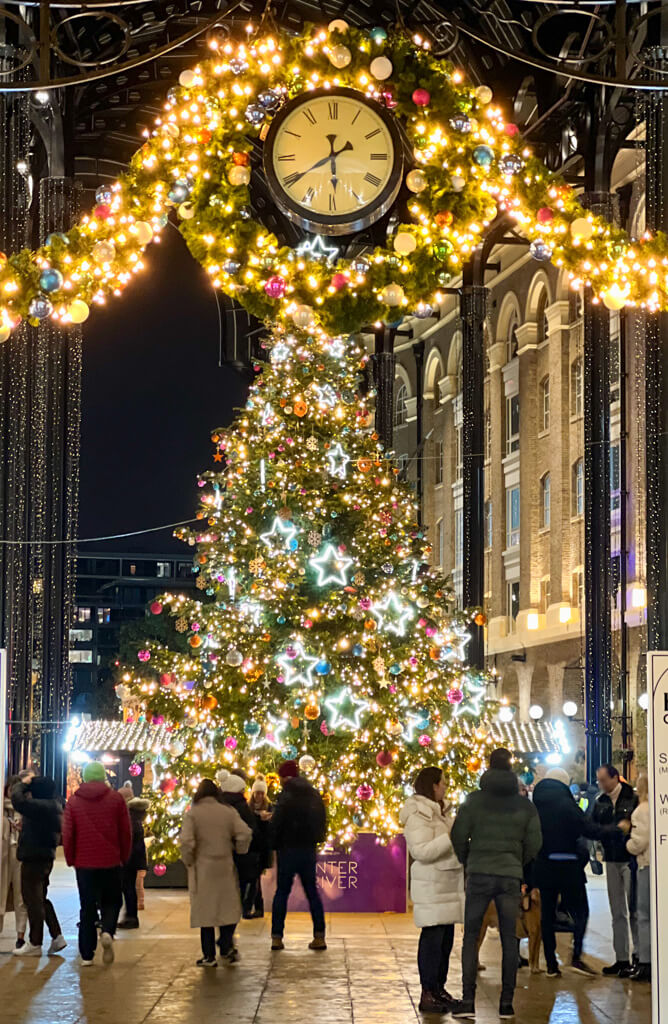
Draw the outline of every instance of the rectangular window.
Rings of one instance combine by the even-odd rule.
[[[463,562],[463,510],[458,508],[455,512],[455,569],[461,569]]]
[[[550,592],[551,590],[550,577],[541,580],[540,585],[540,612],[545,615],[550,605]]]
[[[397,457],[397,464],[399,471],[399,475],[403,480],[408,466],[408,455],[404,453]]]
[[[93,633],[92,629],[80,629],[74,628],[69,630],[69,638],[71,643],[88,642],[92,641]]]
[[[111,620],[111,609],[107,607],[98,607],[97,611],[97,615],[98,623],[101,625],[109,624]]]
[[[541,383],[540,394],[541,401],[540,408],[541,430],[546,433],[550,428],[550,379],[547,375]]]
[[[571,416],[575,417],[579,417],[583,415],[583,361],[580,356],[571,364]]]
[[[621,369],[621,331],[620,316],[619,312],[613,312],[610,316],[610,342],[609,346],[610,358],[610,399],[612,403],[620,401],[620,393],[621,381],[620,377]]]
[[[488,409],[485,414],[484,429],[484,459],[486,463],[491,462],[492,454],[492,440],[491,417],[490,409]]]
[[[82,623],[89,622],[91,619],[91,607],[77,607],[77,622]]]
[[[437,486],[443,483],[443,468],[444,446],[442,441],[435,443],[435,470],[434,481]]]
[[[436,522],[436,535],[435,550],[436,564],[442,568],[444,564],[444,539],[443,520],[441,519]]]
[[[513,487],[506,490],[506,544],[507,548],[518,546],[520,542],[520,487]]]
[[[485,548],[488,550],[492,548],[493,538],[493,523],[492,500],[486,500],[484,508],[484,524]]]
[[[88,664],[92,663],[92,650],[88,649],[83,649],[81,650],[71,650],[68,653],[70,664]]]
[[[581,517],[584,513],[584,468],[583,459],[578,459],[574,464],[572,470],[572,507],[571,511],[572,517]]]
[[[455,481],[461,481],[463,474],[463,431],[461,426],[455,428]]]
[[[519,434],[520,428],[519,399],[519,395],[515,395],[506,399],[506,456],[519,449]]]
[[[508,623],[508,633],[516,633],[516,622],[519,611],[519,581],[506,583],[506,612]]]
[[[166,578],[171,577],[172,573],[171,562],[162,561],[158,561],[156,573],[157,577],[162,578]]]
[[[541,478],[541,528],[546,529],[550,527],[550,509],[551,496],[550,492],[551,488],[550,477],[549,471]]]
[[[574,606],[582,611],[584,608],[584,573],[583,569],[578,569],[572,573],[571,592],[571,600]]]
[[[620,459],[621,455],[619,443],[611,445],[610,451],[610,474],[611,510],[618,510],[621,506],[621,464]]]

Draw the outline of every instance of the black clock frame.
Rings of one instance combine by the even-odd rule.
[[[270,193],[277,206],[291,220],[309,232],[330,236],[351,235],[372,225],[388,211],[398,196],[403,181],[404,161],[404,149],[402,137],[396,118],[383,106],[359,91],[348,87],[341,87],[333,89],[322,88],[301,93],[285,104],[273,118],[264,142],[263,167]],[[394,157],[391,174],[380,195],[364,207],[364,214],[351,219],[351,214],[305,216],[304,207],[286,194],[275,171],[272,158],[274,141],[283,121],[297,108],[321,96],[350,98],[365,105],[381,118],[389,131],[393,147]]]

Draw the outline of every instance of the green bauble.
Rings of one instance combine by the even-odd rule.
[[[434,245],[432,250],[435,258],[441,262],[445,262],[449,257],[453,251],[453,247],[451,243],[446,240],[443,240],[438,242]]]

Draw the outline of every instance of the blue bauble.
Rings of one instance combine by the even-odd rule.
[[[239,261],[232,259],[226,259],[222,264],[222,270],[229,275],[235,275],[239,270],[241,265]]]
[[[434,315],[434,308],[428,303],[421,303],[413,312],[414,316],[420,319],[426,319]]]
[[[286,621],[286,617],[280,614],[277,618],[277,623],[283,625]]]
[[[60,289],[63,284],[63,275],[56,268],[47,268],[40,274],[39,284],[43,292],[54,292]]]
[[[259,723],[255,721],[251,720],[244,723],[243,730],[246,735],[252,737],[259,735],[261,731],[261,727]]]
[[[46,245],[50,245],[57,240],[65,244],[69,244],[69,240],[66,234],[59,232],[52,232],[47,235],[46,240]]]
[[[98,187],[95,193],[95,199],[98,204],[111,204],[113,197],[112,189],[106,185]]]
[[[364,652],[364,648],[363,645],[358,643],[353,646],[352,652],[354,656],[359,657],[363,656]]]
[[[321,660],[316,663],[315,667],[316,673],[323,676],[329,674],[331,670],[331,664],[325,660]]]
[[[175,103],[178,99],[179,93],[178,88],[173,87],[168,90],[166,95],[167,101],[171,103]]]
[[[41,320],[47,318],[53,310],[53,305],[46,295],[40,294],[31,300],[29,307],[29,313],[30,317]]]
[[[298,542],[296,538],[292,538],[289,542],[289,550],[292,551],[296,551],[298,547]]]
[[[259,104],[266,110],[270,112],[274,111],[279,107],[281,100],[280,94],[273,90],[268,90],[261,92],[258,96]]]
[[[429,716],[425,716],[425,717],[421,719],[415,723],[418,730],[424,731],[424,730],[428,729],[430,724],[430,720]]]
[[[552,256],[552,250],[548,244],[542,239],[536,239],[530,244],[529,251],[532,258],[539,262],[543,262],[550,261]]]
[[[294,759],[297,755],[298,751],[295,746],[290,744],[285,747],[282,751],[282,755],[286,760],[290,760]]]
[[[486,168],[490,167],[494,159],[494,155],[493,151],[489,146],[483,145],[478,145],[473,151],[473,161],[479,166]]]
[[[500,158],[499,163],[499,168],[504,175],[516,175],[522,170],[523,162],[519,156],[515,154],[509,154]]]
[[[184,182],[175,182],[168,191],[168,199],[175,204],[184,202],[189,197],[189,190],[187,184]]]
[[[377,44],[384,43],[387,39],[387,33],[385,29],[381,27],[373,27],[370,32],[370,36],[373,42]]]
[[[258,126],[265,120],[266,112],[259,104],[249,104],[245,112],[245,118],[251,125]]]
[[[401,671],[401,666],[397,663],[393,663],[389,669],[390,674],[394,675],[398,675]]]

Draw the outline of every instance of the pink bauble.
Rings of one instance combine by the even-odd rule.
[[[309,618],[305,618],[303,623],[305,628],[311,629],[313,626],[313,620]]]
[[[142,772],[142,769],[140,765],[136,763],[132,763],[129,767],[129,774],[134,777],[140,776]]]
[[[166,864],[160,863],[153,866],[153,872],[157,877],[161,877],[165,875],[167,869]]]
[[[178,783],[176,779],[171,778],[165,779],[160,782],[160,789],[162,793],[167,794],[171,794],[176,788]]]
[[[392,754],[388,751],[383,750],[379,752],[376,756],[376,761],[379,767],[387,767],[391,764],[393,759]]]
[[[345,274],[341,273],[337,273],[333,275],[331,281],[331,285],[334,289],[338,291],[347,286],[348,282],[348,279]]]
[[[320,726],[320,730],[322,734],[326,736],[329,735],[329,731],[327,725],[325,721],[323,721]]]
[[[150,651],[146,649],[139,651],[137,656],[140,662],[148,662],[151,656]]]
[[[504,125],[504,130],[505,134],[511,137],[516,137],[519,133],[519,128],[516,124],[512,123],[508,123]]]
[[[394,109],[397,105],[397,101],[395,97],[392,92],[388,91],[381,92],[381,98],[384,104],[387,109]]]
[[[162,603],[158,601],[151,602],[150,609],[153,615],[158,615],[162,613],[163,607]]]
[[[172,682],[173,678],[172,674],[168,673],[164,673],[160,675],[160,681],[161,685],[165,686],[169,686]]]
[[[363,598],[359,600],[359,605],[362,610],[368,610],[371,606],[371,599],[367,598]]]
[[[236,738],[232,736],[228,736],[225,740],[224,745],[226,749],[231,750],[237,749],[238,742]]]
[[[427,620],[421,617],[418,621],[418,625],[421,629],[422,628],[426,625]]]
[[[165,720],[163,715],[152,716],[152,724],[158,726],[164,724]]]
[[[464,700],[464,695],[461,689],[454,687],[447,691],[447,700],[452,704],[459,704]]]
[[[276,299],[281,298],[285,295],[286,289],[286,283],[285,279],[278,275],[274,275],[265,282],[264,289],[268,296]]]
[[[357,797],[362,801],[368,801],[372,799],[374,795],[374,791],[372,787],[368,784],[361,784],[357,790]]]
[[[93,212],[94,216],[98,219],[105,220],[110,217],[112,212],[111,207],[107,204],[99,204],[95,206]]]
[[[419,737],[418,741],[421,746],[425,747],[429,746],[431,742],[431,738],[428,735],[424,734]]]
[[[422,88],[418,88],[413,91],[412,97],[413,103],[417,106],[424,107],[428,106],[431,100],[431,96],[427,89]]]
[[[425,634],[430,637],[435,635],[437,631],[435,627],[431,626],[427,626],[425,630]]]
[[[538,210],[536,215],[537,221],[541,224],[546,224],[551,223],[554,218],[554,214],[551,208],[547,207],[543,207]]]

